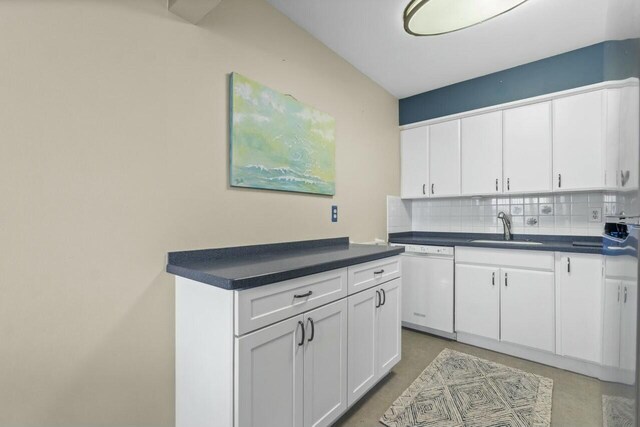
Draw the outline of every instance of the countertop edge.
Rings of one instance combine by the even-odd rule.
[[[270,273],[258,276],[236,279],[226,279],[194,269],[173,264],[167,264],[166,271],[177,276],[189,279],[228,290],[243,290],[262,286],[341,268],[398,255],[405,251],[403,247],[388,247],[386,251],[347,258],[339,260],[304,266],[287,270]]]

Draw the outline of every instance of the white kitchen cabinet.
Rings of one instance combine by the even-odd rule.
[[[345,298],[306,313],[304,317],[305,330],[304,361],[304,427],[310,427],[329,426],[347,407],[347,302]]]
[[[606,91],[599,90],[560,98],[553,101],[553,188],[557,191],[565,191],[595,189],[604,188],[604,174],[606,126]]]
[[[501,268],[501,295],[500,340],[550,352],[555,351],[554,274],[550,271],[541,271],[507,268]]]
[[[612,88],[606,90],[606,106],[605,111],[606,120],[604,159],[604,187],[607,189],[617,189],[620,185],[620,160],[619,156],[620,142],[620,126],[621,88]]]
[[[505,193],[526,193],[551,191],[552,153],[551,102],[543,102],[510,109],[503,110],[503,188]]]
[[[377,347],[377,374],[378,378],[383,376],[395,365],[400,361],[401,355],[401,314],[402,310],[401,303],[401,294],[400,279],[395,279],[379,286],[380,298],[376,321],[377,335],[376,345]]]
[[[348,405],[354,403],[365,393],[401,359],[401,282],[398,278],[348,297],[348,381]]]
[[[429,173],[429,126],[424,126],[401,131],[401,198],[417,198],[428,197]]]
[[[459,264],[455,265],[455,319],[456,331],[498,340],[500,339],[500,269],[496,267]]]
[[[299,315],[236,339],[236,358],[235,369],[236,386],[235,427],[298,427],[303,425],[304,342],[302,342],[303,316]]]
[[[490,195],[502,192],[502,111],[490,112],[461,119],[461,195]]]
[[[632,191],[638,189],[640,182],[639,168],[640,148],[639,124],[640,116],[638,86],[620,88],[620,120],[619,125],[620,131],[619,135],[620,165],[620,189],[626,191]]]
[[[349,405],[358,400],[377,380],[376,372],[377,354],[377,332],[376,323],[379,295],[378,288],[374,287],[351,296],[347,297],[348,307],[348,398]]]
[[[603,278],[603,259],[602,255],[566,253],[556,253],[555,260],[556,295],[556,350],[557,354],[595,363],[602,363],[602,333],[603,315],[602,310]]]
[[[604,282],[603,303],[603,345],[602,364],[606,366],[615,367],[619,367],[620,363],[620,329],[622,280],[606,278]]]
[[[429,126],[429,189],[430,197],[441,197],[456,196],[460,195],[460,123],[459,119],[435,124]]]
[[[623,280],[621,283],[621,309],[620,332],[620,368],[627,371],[631,371],[635,372],[636,366],[636,353],[637,309],[637,282],[630,280]]]

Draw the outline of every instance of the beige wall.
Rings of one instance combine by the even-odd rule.
[[[173,424],[174,346],[172,277],[164,272],[166,251],[348,235],[359,242],[385,236],[385,195],[399,192],[397,100],[261,0],[225,0],[199,27],[188,24],[166,11],[166,0],[55,1],[7,0],[0,3],[0,328],[0,426],[103,426],[129,425],[168,426]],[[239,72],[333,115],[337,123],[337,193],[334,198],[227,188],[227,73]],[[331,204],[340,205],[340,223],[329,222]]]

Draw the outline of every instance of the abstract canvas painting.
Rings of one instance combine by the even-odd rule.
[[[291,96],[280,93],[237,73],[232,73],[230,83],[230,182],[231,186],[331,195],[335,195],[335,120],[329,115],[300,102]]]

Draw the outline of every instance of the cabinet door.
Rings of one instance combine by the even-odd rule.
[[[377,381],[376,370],[376,319],[377,305],[379,298],[378,287],[374,287],[348,297],[348,376],[348,402],[349,406],[357,400]]]
[[[499,336],[500,294],[500,277],[498,268],[472,265],[456,264],[455,269],[455,319],[456,331],[472,334],[498,340]]]
[[[602,364],[608,366],[615,367],[619,367],[620,359],[620,334],[621,302],[622,284],[620,280],[614,279],[607,279],[604,281],[603,304],[603,349]]]
[[[554,272],[503,268],[501,272],[502,285],[501,294],[501,340],[551,352],[555,350]]]
[[[376,326],[377,332],[377,377],[379,378],[384,375],[396,364],[401,360],[401,279],[398,278],[384,284],[380,285],[379,290],[381,294],[381,298],[377,312]]]
[[[601,255],[565,253],[556,253],[556,264],[555,269],[557,298],[556,302],[557,334],[556,348],[558,354],[601,364],[602,354],[601,348],[602,332],[602,290],[603,286],[602,267],[603,263]]]
[[[604,155],[604,186],[608,189],[617,189],[620,185],[619,143],[620,131],[620,123],[621,89],[619,88],[605,90],[606,96],[605,142]]]
[[[343,299],[306,313],[304,322],[306,339],[304,351],[304,427],[311,427],[329,426],[347,407],[347,300]]]
[[[604,141],[606,134],[604,119],[606,112],[604,91],[595,91],[561,98],[553,101],[553,190],[579,190],[599,188],[604,188],[604,173],[603,162],[605,158]]]
[[[542,191],[551,191],[551,154],[551,102],[543,102],[505,110],[503,114],[503,165],[504,181],[503,188],[506,193],[522,193]]]
[[[639,125],[638,121],[640,115],[638,86],[621,88],[620,99],[620,120],[619,124],[620,128],[619,140],[620,148],[620,188],[623,190],[637,190],[639,186],[639,166],[640,160]]]
[[[502,192],[502,111],[488,113],[461,119],[461,195],[490,195]]]
[[[439,197],[460,195],[460,120],[454,120],[429,126],[429,189],[431,197]]]
[[[621,301],[622,303],[620,331],[620,368],[629,371],[635,372],[636,362],[636,342],[637,320],[637,282],[625,279],[622,283],[622,292]]]
[[[427,191],[429,174],[428,170],[429,162],[428,158],[429,154],[428,141],[428,126],[425,126],[401,131],[401,194],[402,198],[413,198],[428,197]]]
[[[285,426],[296,427],[303,425],[303,376],[304,350],[300,343],[302,336],[303,315],[299,315],[236,339],[235,346],[236,359],[235,368],[236,387],[235,394],[235,427],[281,427]]]

